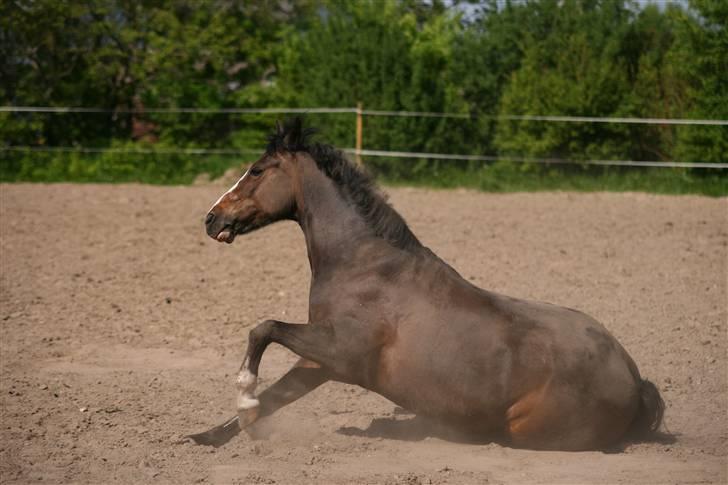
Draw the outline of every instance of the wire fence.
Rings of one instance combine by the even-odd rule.
[[[482,161],[489,162],[504,160],[521,163],[566,164],[642,167],[727,169],[728,163],[639,160],[581,160],[498,155],[473,155],[365,149],[361,146],[362,116],[479,119],[550,122],[674,125],[728,126],[728,120],[648,118],[571,116],[549,115],[493,115],[439,112],[371,110],[360,107],[264,108],[199,108],[187,107],[169,108],[117,109],[78,107],[0,106],[0,112],[17,113],[48,113],[55,114],[78,113],[135,114],[184,114],[188,113],[215,114],[356,114],[357,144],[356,148],[345,148],[345,152],[353,154],[359,161],[362,156],[440,160]],[[11,152],[118,153],[141,154],[213,155],[236,156],[260,153],[260,150],[248,149],[184,148],[109,148],[0,145],[0,151]]]
[[[295,108],[195,108],[190,107],[133,109],[125,108],[110,109],[104,108],[64,107],[0,106],[0,112],[58,113],[82,113],[167,114],[185,114],[189,113],[216,114],[337,114],[345,113],[360,114],[367,116],[406,117],[439,118],[482,119],[517,121],[535,121],[589,123],[655,124],[662,125],[691,125],[728,126],[728,120],[693,119],[651,118],[617,117],[605,117],[533,115],[495,115],[441,112],[415,111],[395,111],[360,109],[356,107],[333,108],[329,107]]]
[[[444,160],[479,161],[493,162],[500,160],[521,163],[560,164],[577,164],[601,166],[658,167],[675,168],[697,168],[724,169],[728,168],[728,163],[676,162],[645,161],[629,160],[579,160],[552,158],[497,156],[445,154],[421,152],[412,152],[343,148],[342,151],[353,155],[379,157]],[[204,156],[208,155],[239,156],[260,154],[261,150],[249,149],[203,149],[191,148],[169,149],[165,148],[153,149],[136,148],[132,149],[119,148],[61,147],[0,146],[0,151],[19,152],[62,153],[108,153],[131,154],[171,154]]]

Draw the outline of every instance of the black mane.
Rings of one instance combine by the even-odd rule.
[[[357,211],[374,231],[376,235],[383,238],[396,247],[403,249],[409,249],[421,245],[416,237],[411,231],[402,217],[388,204],[384,195],[379,191],[372,176],[351,163],[341,151],[330,145],[311,141],[311,137],[318,131],[312,128],[304,128],[302,118],[296,117],[286,121],[283,125],[277,124],[275,132],[268,136],[267,154],[271,155],[277,152],[306,152],[312,157],[319,169],[335,183],[346,200],[355,205]]]

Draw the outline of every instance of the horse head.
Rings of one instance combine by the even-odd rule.
[[[296,210],[297,150],[304,146],[305,140],[312,132],[302,128],[301,120],[296,118],[285,126],[278,125],[275,133],[269,137],[267,150],[261,158],[252,164],[239,180],[213,204],[205,219],[206,231],[209,236],[221,242],[232,243],[237,235],[248,233],[277,221],[287,219],[295,219]]]

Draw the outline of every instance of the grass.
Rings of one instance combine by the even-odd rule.
[[[728,170],[645,168],[519,164],[508,162],[498,162],[490,164],[401,160],[397,159],[369,158],[364,162],[383,184],[398,186],[404,185],[437,188],[453,188],[462,187],[491,192],[574,191],[634,191],[665,194],[698,194],[710,196],[728,196]],[[89,182],[118,183],[137,182],[153,184],[189,184],[201,173],[208,173],[213,179],[219,177],[228,168],[242,165],[240,158],[225,156],[203,156],[144,153],[139,154],[119,153],[94,154],[73,152],[69,153],[22,153],[0,152],[0,181],[7,182],[23,181],[32,182]]]
[[[623,192],[630,191],[665,194],[697,194],[716,197],[728,195],[728,171],[715,169],[708,170],[636,167],[632,168],[596,166],[539,166],[506,162],[498,162],[488,165],[465,167],[461,166],[443,165],[433,169],[412,171],[408,173],[398,173],[386,169],[386,163],[375,169],[381,181],[390,185],[403,185],[436,188],[456,188],[461,187],[490,192],[578,191],[582,192],[601,191]]]
[[[200,173],[207,173],[212,178],[216,178],[223,174],[225,170],[240,163],[237,158],[228,156],[204,156],[161,153],[90,153],[68,152],[64,153],[36,152],[0,152],[0,182],[70,182],[93,183],[124,183],[135,182],[151,184],[178,185],[191,184]]]

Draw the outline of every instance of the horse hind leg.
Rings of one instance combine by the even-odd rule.
[[[546,416],[545,410],[542,407],[544,399],[544,387],[530,392],[526,394],[509,407],[506,412],[506,420],[505,433],[511,444],[516,447],[521,448],[543,448],[543,438]]]
[[[607,401],[588,400],[574,392],[555,390],[548,384],[541,388],[526,394],[512,405],[506,412],[506,428],[505,433],[513,446],[520,448],[572,451],[604,449],[611,446],[623,436],[631,421],[630,411]]]

